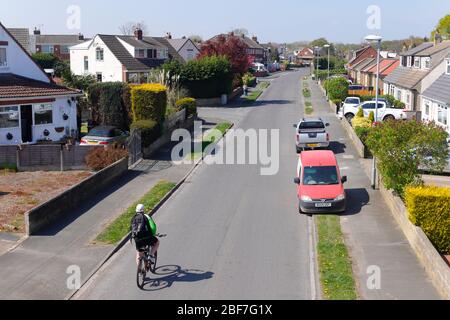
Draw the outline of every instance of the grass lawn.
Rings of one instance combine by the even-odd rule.
[[[191,160],[195,160],[199,158],[208,146],[212,144],[217,142],[214,135],[210,131],[208,134],[203,137],[202,150],[202,152],[198,152],[192,151],[191,155],[187,155],[189,156]],[[214,130],[218,130],[220,133],[220,137],[219,139],[225,135],[228,130],[232,127],[232,123],[226,122],[224,122],[217,125],[212,129]]]
[[[176,185],[175,183],[165,181],[161,181],[142,198],[130,207],[119,217],[113,222],[95,239],[94,243],[107,244],[116,244],[126,236],[130,231],[130,224],[135,212],[138,203],[145,204],[146,212],[150,212]]]
[[[316,221],[318,230],[318,236],[319,240],[318,247],[319,272],[325,300],[356,300],[357,296],[351,263],[340,226],[340,218],[335,215],[322,215],[317,217]]]
[[[261,95],[264,92],[261,90],[254,90],[247,96],[245,96],[242,98],[248,101],[253,102],[257,100]]]

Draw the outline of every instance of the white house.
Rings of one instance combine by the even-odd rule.
[[[169,49],[151,37],[144,37],[141,30],[136,30],[135,36],[97,35],[92,39],[88,41],[70,48],[70,63],[72,72],[77,75],[94,75],[99,82],[112,82],[147,83],[150,70],[161,65],[168,59],[169,53]]]
[[[41,140],[52,141],[59,141],[65,137],[77,135],[77,110],[76,97],[80,95],[79,91],[73,90],[54,84],[45,73],[32,59],[26,51],[0,22],[0,145],[13,145],[25,143],[34,143]]]
[[[422,106],[422,121],[433,121],[444,128],[450,136],[450,55],[448,55],[439,68],[439,70],[441,75],[425,89],[421,96]]]
[[[177,60],[181,63],[185,63],[189,61],[193,60],[199,55],[200,51],[196,44],[192,40],[185,37],[178,39],[173,39],[171,34],[169,32],[166,37],[155,37],[156,40],[167,47],[169,51],[169,58]]]

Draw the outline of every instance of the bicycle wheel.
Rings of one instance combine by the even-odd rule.
[[[151,265],[151,272],[154,274],[156,274],[157,265],[158,253],[157,251],[155,254],[155,263]]]
[[[141,290],[144,286],[146,277],[146,273],[145,262],[143,258],[142,257],[139,261],[139,264],[137,270],[137,285]]]

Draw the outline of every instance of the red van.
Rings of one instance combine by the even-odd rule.
[[[336,157],[332,151],[305,151],[299,155],[299,162],[297,170],[297,177],[294,182],[298,185],[299,213],[338,213],[345,212],[347,200],[344,184],[348,181],[346,176],[341,176]]]

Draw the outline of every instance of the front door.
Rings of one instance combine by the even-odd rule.
[[[33,123],[32,114],[32,105],[23,105],[20,107],[21,117],[21,125],[22,141],[23,143],[32,142],[32,127]]]

